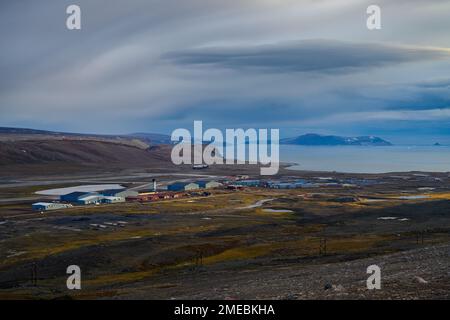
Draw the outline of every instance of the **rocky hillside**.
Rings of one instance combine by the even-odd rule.
[[[6,165],[60,163],[87,165],[97,165],[120,164],[125,166],[132,165],[148,165],[157,162],[170,161],[170,154],[166,148],[159,146],[144,148],[127,144],[104,141],[86,140],[21,140],[19,141],[6,141],[0,142],[0,166]]]

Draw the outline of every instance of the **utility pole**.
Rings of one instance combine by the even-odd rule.
[[[416,244],[419,245],[419,243],[424,244],[424,237],[425,231],[421,230],[423,231],[417,231],[416,236]]]
[[[194,258],[194,262],[193,271],[194,271],[200,267],[201,266],[203,266],[203,252],[201,250],[197,250]]]
[[[33,262],[31,268],[31,278],[32,286],[37,286],[37,263],[35,262]]]
[[[325,238],[320,238],[319,249],[319,255],[326,255],[327,253],[327,239]]]

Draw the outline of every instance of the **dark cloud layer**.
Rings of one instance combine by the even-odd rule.
[[[217,47],[167,53],[166,58],[179,64],[190,65],[209,65],[238,70],[247,69],[255,69],[260,71],[277,72],[312,72],[349,71],[400,63],[439,59],[450,57],[450,51],[442,49],[436,49],[393,45],[377,43],[359,43],[328,40],[308,40],[303,41],[266,45],[241,47]]]

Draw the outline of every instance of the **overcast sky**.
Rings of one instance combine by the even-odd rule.
[[[280,128],[282,137],[311,132],[346,135],[378,135],[398,143],[450,143],[450,1],[446,0],[344,0],[158,0],[81,0],[77,1],[47,0],[31,1],[0,1],[0,125],[66,131],[102,133],[158,132],[167,133],[178,127],[191,128],[193,120],[203,120],[205,127],[232,128],[240,127]],[[71,4],[80,5],[82,13],[82,30],[71,31],[66,28],[66,7]],[[382,30],[371,31],[366,28],[366,9],[372,3],[382,8]]]

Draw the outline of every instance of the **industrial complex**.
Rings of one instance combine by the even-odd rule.
[[[154,179],[152,190],[139,192],[131,189],[122,188],[93,191],[75,191],[60,195],[58,201],[48,202],[39,202],[32,204],[32,209],[38,211],[45,211],[63,209],[71,207],[74,205],[94,205],[120,203],[130,201],[146,202],[185,197],[198,194],[192,194],[193,191],[197,191],[203,189],[209,189],[221,187],[222,183],[215,181],[176,182],[167,185],[166,189],[158,190],[156,184]],[[205,196],[209,195],[208,191],[199,194]],[[80,186],[79,189],[85,189],[86,186]],[[71,190],[76,190],[76,187]]]
[[[68,208],[74,206],[109,204],[128,202],[149,202],[193,196],[207,196],[211,194],[205,190],[212,189],[222,188],[230,190],[240,190],[248,188],[289,189],[304,188],[329,187],[350,187],[366,185],[373,183],[367,180],[338,180],[328,177],[317,177],[308,181],[303,179],[288,179],[280,181],[268,180],[251,179],[247,176],[238,176],[234,177],[229,177],[220,181],[209,180],[209,181],[200,180],[172,182],[163,188],[157,189],[156,180],[153,179],[151,190],[144,190],[128,189],[124,187],[93,191],[77,191],[77,187],[70,188],[71,192],[60,195],[58,201],[48,202],[37,202],[32,205],[33,210],[40,211],[56,210]],[[79,186],[78,190],[85,190],[87,186]]]

